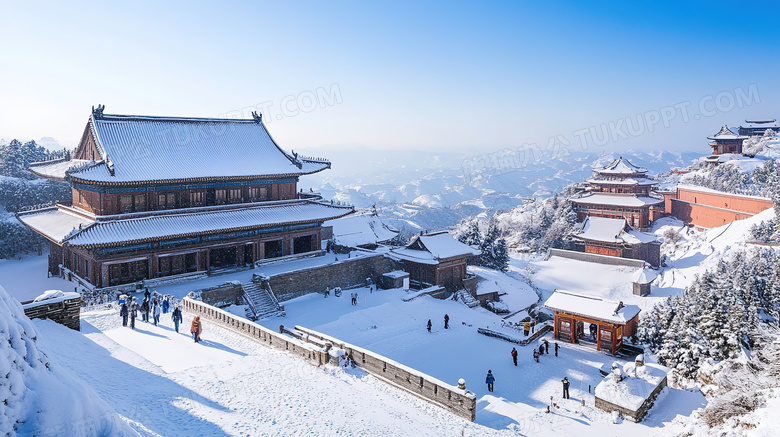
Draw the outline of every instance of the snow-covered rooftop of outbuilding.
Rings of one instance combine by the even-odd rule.
[[[663,380],[671,369],[652,363],[648,363],[637,368],[633,362],[623,364],[623,372],[628,376],[618,382],[612,374],[607,375],[596,387],[595,396],[610,403],[635,411],[639,409],[648,397]]]
[[[64,292],[60,290],[48,290],[38,296],[31,302],[22,305],[22,309],[26,309],[42,305],[46,305],[63,302],[63,301],[73,299],[78,299],[82,296],[79,293],[70,291],[68,292]]]
[[[711,136],[707,137],[707,139],[715,140],[726,139],[736,140],[739,139],[747,139],[749,136],[743,136],[738,134],[733,131],[725,124],[717,133]]]
[[[582,226],[581,231],[574,237],[595,241],[600,241],[612,243],[622,243],[633,244],[646,243],[656,241],[656,237],[652,235],[643,233],[632,229],[627,225],[625,219],[617,219],[597,217],[587,217]]]
[[[333,227],[333,237],[337,243],[346,246],[355,247],[363,245],[377,244],[383,242],[393,239],[399,232],[392,229],[382,221],[378,215],[371,213],[363,213],[328,221],[324,225]]]
[[[61,159],[32,163],[28,167],[29,171],[41,177],[58,180],[64,180],[66,176],[67,171],[73,168],[84,166],[94,163],[95,161],[79,159],[71,159],[69,160]]]
[[[86,227],[94,223],[94,220],[69,212],[67,208],[50,207],[46,209],[20,213],[18,215],[19,220],[24,224],[49,239],[55,242],[60,243],[73,232]]]
[[[658,277],[658,273],[654,270],[645,268],[637,272],[633,281],[637,283],[644,284],[650,283]]]
[[[403,278],[409,276],[409,273],[401,270],[396,270],[386,273],[382,275],[385,276],[392,278]]]
[[[441,233],[421,235],[417,237],[427,250],[433,254],[439,259],[463,255],[478,255],[480,252],[459,241],[446,231]]]
[[[633,207],[651,206],[663,202],[663,199],[653,197],[641,196],[630,194],[596,193],[593,193],[579,197],[571,198],[571,201],[578,203],[584,203],[602,205],[609,205]]]
[[[607,165],[602,167],[594,167],[594,171],[600,174],[624,174],[628,175],[632,174],[645,173],[648,171],[646,167],[640,167],[633,164],[622,156]]]
[[[82,246],[113,245],[124,243],[133,243],[158,239],[180,237],[236,230],[277,226],[283,224],[309,223],[337,218],[352,213],[352,208],[305,200],[293,200],[259,204],[251,204],[245,207],[226,209],[192,208],[182,212],[144,215],[134,218],[103,220],[93,222],[66,239],[71,245]],[[20,215],[20,220],[32,228],[34,223],[40,225],[35,229],[48,236],[53,234],[62,235],[68,226],[63,227],[59,223],[60,218],[69,219],[67,212],[60,210],[46,210],[40,213],[45,218],[39,219],[36,213]]]
[[[416,262],[430,264],[437,264],[439,259],[468,255],[478,255],[480,252],[467,245],[460,242],[447,232],[438,232],[440,233],[430,234],[418,235],[404,248],[393,249],[387,253],[394,256]]]
[[[544,307],[550,309],[597,319],[617,324],[625,324],[634,318],[640,311],[640,307],[636,305],[625,305],[619,309],[619,302],[601,299],[601,298],[559,290],[555,290],[549,299],[545,302]]]
[[[258,120],[161,117],[93,114],[89,123],[102,163],[71,172],[71,176],[85,181],[102,182],[132,182],[262,176],[294,176],[316,172],[330,167],[328,161],[298,157],[285,152],[276,144],[263,124]]]

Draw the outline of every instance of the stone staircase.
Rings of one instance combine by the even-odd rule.
[[[250,283],[241,284],[244,292],[244,299],[248,306],[247,317],[253,320],[285,315],[283,306],[279,305],[272,293],[262,287],[260,283],[250,282]]]
[[[470,308],[474,308],[480,306],[479,301],[474,297],[466,290],[459,290],[455,292],[454,299],[459,301],[463,303]]]

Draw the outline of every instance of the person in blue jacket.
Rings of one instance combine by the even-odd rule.
[[[176,305],[172,313],[172,319],[174,323],[175,329],[175,330],[178,334],[179,324],[183,321],[182,314],[180,308]]]
[[[168,296],[164,296],[162,302],[162,312],[163,314],[167,314],[168,311],[170,306],[169,300]]]
[[[486,377],[486,381],[488,389],[489,392],[493,392],[493,387],[495,380],[495,378],[493,374],[492,375],[492,370],[489,369],[489,370]]]
[[[128,307],[126,302],[123,302],[120,309],[120,315],[122,318],[122,326],[125,327],[127,326],[128,318]]]

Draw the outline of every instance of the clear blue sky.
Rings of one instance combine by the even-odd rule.
[[[66,146],[76,145],[93,105],[105,103],[107,113],[189,116],[232,116],[262,106],[272,134],[287,150],[339,145],[384,148],[487,152],[534,142],[546,145],[550,136],[568,138],[573,150],[585,141],[591,148],[708,150],[705,137],[725,123],[736,125],[751,117],[780,118],[780,60],[780,6],[770,2],[469,2],[341,1],[209,2],[75,2],[1,2],[0,11],[0,138],[39,138],[50,135]],[[581,131],[592,126],[600,136],[602,124],[612,122],[616,130],[627,131],[621,120],[641,114],[633,132],[599,146]],[[678,105],[674,119],[651,126],[653,112]],[[334,100],[316,106],[308,103],[318,91]],[[737,87],[750,97],[741,109],[735,99]]]

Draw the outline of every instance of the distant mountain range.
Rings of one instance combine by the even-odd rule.
[[[565,156],[556,156],[552,153],[536,155],[531,163],[522,162],[523,154],[509,150],[504,153],[477,155],[415,151],[382,151],[354,148],[322,152],[302,152],[313,155],[326,154],[333,164],[332,169],[303,178],[299,186],[321,192],[325,198],[345,202],[360,208],[370,208],[374,205],[396,227],[406,226],[415,229],[447,228],[465,218],[512,209],[532,197],[548,197],[561,191],[566,185],[582,181],[591,175],[592,166],[607,164],[622,155],[637,165],[647,167],[651,174],[668,172],[672,167],[684,167],[701,157],[703,153],[660,151],[628,151],[621,153],[598,151],[573,152]]]

